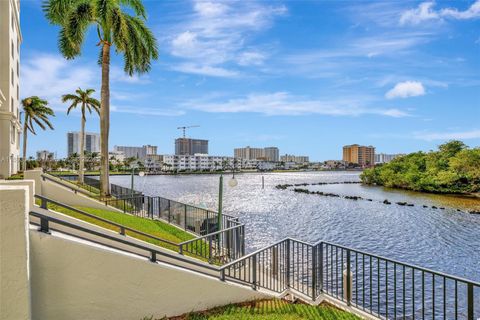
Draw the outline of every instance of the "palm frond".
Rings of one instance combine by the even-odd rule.
[[[119,3],[129,7],[133,9],[136,15],[140,16],[144,19],[146,19],[146,13],[145,9],[141,0],[119,0]]]

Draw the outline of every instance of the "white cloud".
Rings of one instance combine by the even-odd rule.
[[[181,116],[185,114],[185,111],[179,110],[175,110],[165,109],[161,107],[153,108],[138,107],[115,105],[111,105],[111,112],[121,113],[125,113],[146,116]]]
[[[432,132],[434,133],[418,132],[414,133],[414,137],[417,139],[429,141],[438,140],[451,140],[456,139],[460,140],[469,139],[480,139],[480,130],[475,128],[474,130],[454,132]]]
[[[203,101],[197,100],[185,103],[182,107],[206,112],[223,113],[232,113],[245,112],[258,113],[271,116],[276,115],[301,115],[316,114],[334,116],[357,116],[369,114],[393,117],[405,117],[410,115],[400,110],[392,108],[368,108],[362,105],[360,101],[364,103],[371,98],[366,97],[339,98],[328,100],[309,99],[304,97],[292,95],[286,92],[273,92],[275,93],[252,94],[239,98],[229,99],[225,101]]]
[[[422,83],[417,81],[407,81],[401,82],[396,84],[393,88],[386,93],[385,96],[387,99],[404,98],[418,96],[425,95],[425,89]]]
[[[229,70],[224,68],[206,65],[200,65],[192,63],[184,63],[173,66],[172,69],[180,72],[194,74],[216,77],[234,78],[239,76],[238,72],[233,70]]]
[[[92,88],[99,91],[99,84],[97,72],[94,69],[75,61],[68,61],[59,55],[37,54],[32,58],[26,59],[22,62],[21,75],[21,93],[22,97],[36,95],[48,100],[52,108],[58,111],[62,110],[66,110],[65,106],[61,101],[61,96],[65,94],[73,92],[80,87],[83,89]]]
[[[417,8],[410,9],[402,13],[400,17],[400,24],[403,25],[411,24],[412,25],[417,25],[423,22],[430,21],[441,20],[445,18],[457,19],[462,20],[478,18],[480,17],[480,0],[476,0],[470,7],[463,11],[461,11],[455,8],[446,8],[439,10],[434,10],[435,2],[431,1],[420,3]]]
[[[270,27],[275,17],[285,14],[287,10],[284,6],[272,6],[256,1],[243,1],[215,2],[195,0],[193,4],[194,13],[186,18],[182,24],[175,26],[167,44],[172,55],[182,60],[183,67],[174,66],[172,69],[187,73],[201,74],[212,76],[211,70],[221,69],[226,71],[227,67],[223,64],[228,64],[229,72],[218,73],[214,72],[214,76],[228,76],[239,71],[234,70],[239,67],[259,65],[266,59],[265,54],[248,45],[249,40],[257,33]],[[192,66],[185,69],[185,65]]]

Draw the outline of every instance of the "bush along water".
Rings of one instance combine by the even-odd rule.
[[[436,193],[469,194],[480,193],[480,148],[470,148],[460,141],[454,140],[439,146],[437,151],[423,152],[412,153],[395,159],[391,162],[368,169],[363,172],[360,177],[362,182],[367,184],[418,191]]]

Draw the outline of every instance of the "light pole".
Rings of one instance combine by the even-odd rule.
[[[223,169],[219,178],[219,191],[218,212],[218,220],[217,224],[218,226],[218,230],[216,231],[221,231],[222,227],[222,220],[223,200]],[[229,180],[228,185],[233,188],[237,186],[238,182],[235,178],[235,169],[236,161],[235,157],[233,161],[232,174],[232,178]]]

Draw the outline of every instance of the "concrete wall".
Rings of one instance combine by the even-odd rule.
[[[0,320],[17,320],[30,319],[29,253],[28,222],[28,216],[30,199],[29,198],[30,191],[28,186],[14,186],[0,185]]]
[[[65,187],[57,183],[42,178],[42,170],[40,169],[26,171],[23,178],[35,181],[35,194],[41,195],[62,203],[72,206],[78,206],[112,210],[113,211],[122,211],[112,207],[108,207],[104,204],[78,192],[76,193],[70,188]],[[52,177],[54,179],[58,178]]]
[[[33,319],[61,320],[66,319],[103,319],[130,320],[152,315],[156,318],[177,315],[197,310],[203,310],[216,306],[267,297],[248,288],[225,283],[213,278],[173,267],[150,262],[146,259],[124,254],[74,241],[41,233],[35,230],[30,230],[32,278],[31,282]]]

